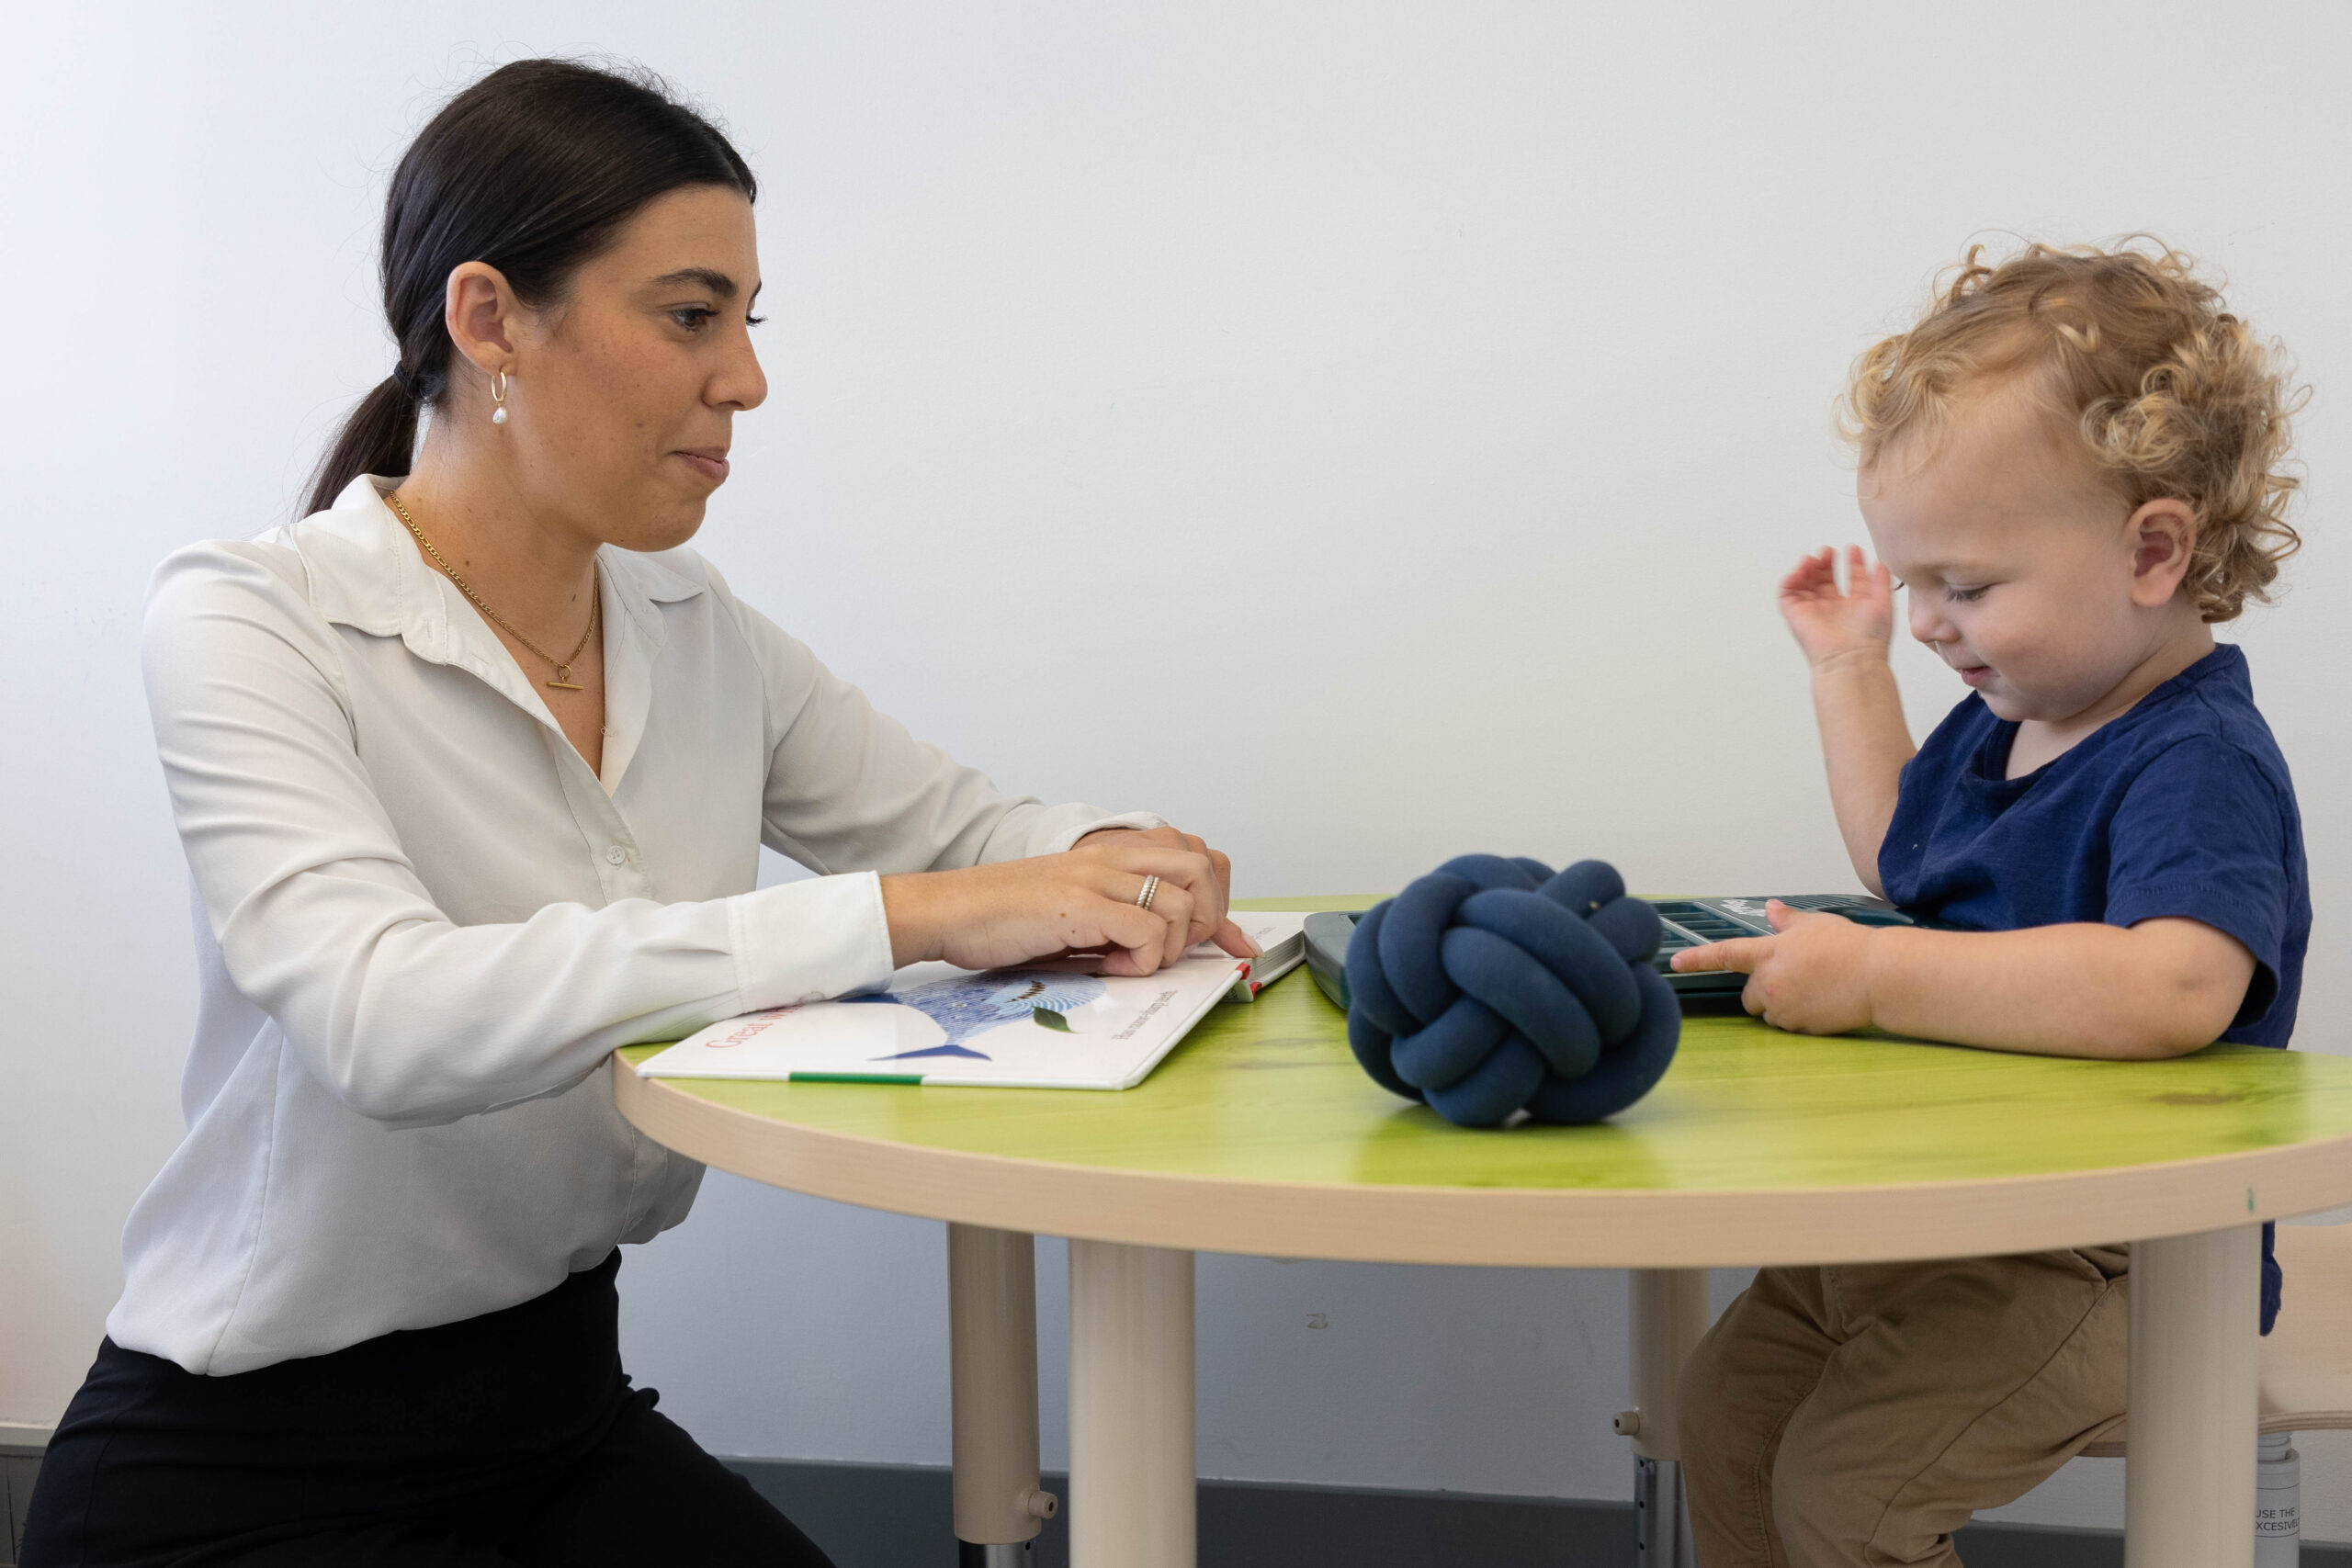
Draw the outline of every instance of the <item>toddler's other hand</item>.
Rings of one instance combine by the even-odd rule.
[[[1841,592],[1838,580],[1836,549],[1826,547],[1803,559],[1780,585],[1779,608],[1812,667],[1815,669],[1855,655],[1885,657],[1894,624],[1891,575],[1884,564],[1871,565],[1860,547],[1847,547],[1848,584]]]
[[[1731,971],[1749,976],[1741,998],[1747,1012],[1778,1028],[1804,1033],[1833,1034],[1868,1027],[1871,1021],[1866,959],[1871,929],[1833,914],[1801,911],[1772,899],[1767,910],[1776,936],[1728,940],[1675,953],[1670,964],[1677,973]]]

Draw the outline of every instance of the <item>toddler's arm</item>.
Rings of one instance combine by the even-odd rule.
[[[1849,547],[1847,588],[1838,588],[1835,549],[1826,547],[1801,561],[1780,586],[1779,607],[1812,668],[1812,689],[1834,811],[1850,861],[1860,881],[1874,894],[1883,895],[1878,870],[1878,854],[1894,810],[1901,771],[1915,752],[1887,658],[1893,626],[1892,581],[1885,566],[1870,566],[1860,547]]]
[[[2124,1059],[2177,1056],[2210,1043],[2232,1025],[2255,976],[2256,960],[2240,941],[2197,919],[2171,917],[2146,919],[2128,928],[2081,922],[1984,933],[1862,926],[1839,917],[1795,910],[1775,901],[1770,908],[1777,935],[1721,942],[1675,954],[1677,971],[1735,970],[1751,976],[1742,998],[1748,1011],[1779,1027],[1809,1033],[1835,1033],[1872,1027],[1920,1038],[2030,1054]]]

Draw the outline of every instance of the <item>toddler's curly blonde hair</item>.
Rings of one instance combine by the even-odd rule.
[[[2207,623],[2235,619],[2249,597],[2267,604],[2280,561],[2301,544],[2284,512],[2300,481],[2284,471],[2291,415],[2301,405],[2280,349],[2226,310],[2219,290],[2200,278],[2192,259],[2142,235],[2114,250],[2036,244],[1995,264],[1978,243],[1939,280],[1932,306],[1911,330],[1882,340],[1856,360],[1842,403],[1840,425],[1866,468],[1900,434],[1932,434],[1958,396],[1997,378],[2034,377],[2057,412],[2074,422],[2091,454],[2133,508],[2158,498],[2179,499],[2193,507],[2199,526],[2186,588]]]

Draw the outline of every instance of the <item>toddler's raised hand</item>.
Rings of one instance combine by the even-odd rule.
[[[1894,624],[1891,574],[1883,564],[1871,565],[1860,547],[1847,547],[1848,585],[1841,591],[1838,580],[1836,549],[1826,547],[1803,559],[1780,585],[1779,608],[1809,662],[1814,668],[1854,653],[1886,653]]]

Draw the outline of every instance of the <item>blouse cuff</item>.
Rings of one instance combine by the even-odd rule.
[[[1062,853],[1072,848],[1079,840],[1092,832],[1114,829],[1147,830],[1170,825],[1164,818],[1149,812],[1132,812],[1085,819],[1053,835],[1040,854]]]
[[[765,888],[728,900],[741,1012],[794,1005],[884,988],[893,974],[889,934],[877,873],[867,872],[816,877]]]

